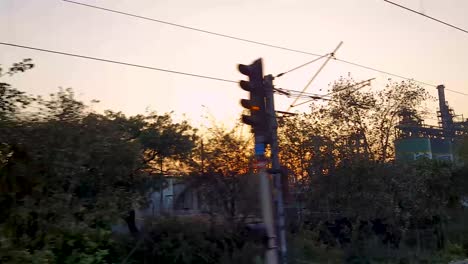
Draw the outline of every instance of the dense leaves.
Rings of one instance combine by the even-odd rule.
[[[236,216],[253,214],[258,207],[258,184],[251,165],[251,146],[250,142],[238,135],[239,129],[235,128],[229,131],[225,131],[218,128],[213,128],[207,134],[206,143],[202,143],[199,150],[200,157],[197,161],[198,165],[189,179],[190,185],[199,190],[203,203],[207,206],[206,211],[226,216],[231,220]]]
[[[1,84],[0,152],[0,238],[1,262],[24,263],[39,256],[45,263],[107,263],[109,259],[109,247],[100,242],[108,239],[94,236],[107,231],[119,218],[128,216],[128,211],[145,202],[146,194],[150,189],[155,167],[147,157],[150,154],[161,160],[168,158],[173,162],[187,160],[194,145],[194,131],[187,122],[174,123],[169,114],[128,117],[120,113],[110,112],[103,114],[95,113],[83,103],[76,100],[71,89],[61,90],[47,98],[32,98],[6,84]],[[7,74],[21,72],[32,67],[25,62],[13,65]],[[25,107],[33,107],[34,111]]]
[[[262,247],[253,240],[249,239],[243,226],[228,225],[223,223],[210,224],[206,219],[200,218],[184,219],[169,218],[165,219],[159,219],[147,224],[150,226],[148,232],[139,239],[140,245],[130,257],[136,263],[214,263],[222,263],[226,264],[231,263],[254,263],[255,259],[260,259],[263,250]],[[135,244],[129,243],[132,247]]]
[[[411,116],[416,120],[420,120],[424,114],[423,102],[430,98],[425,90],[412,82],[389,82],[384,89],[366,91],[355,87],[356,82],[350,78],[341,78],[332,85],[332,99],[326,103],[312,103],[310,112],[282,119],[280,125],[281,162],[289,169],[291,194],[295,197],[293,206],[299,211],[289,217],[301,219],[299,226],[314,234],[312,244],[321,247],[345,250],[350,257],[354,254],[372,256],[382,248],[379,256],[386,255],[387,247],[397,250],[395,258],[402,257],[403,251],[416,249],[418,255],[424,250],[432,252],[445,248],[452,242],[461,245],[463,240],[451,234],[456,232],[467,233],[468,229],[457,226],[466,219],[462,203],[467,196],[466,182],[468,174],[462,162],[452,163],[424,160],[408,163],[394,162],[394,141],[397,137],[396,127],[403,113]],[[463,159],[467,144],[462,144],[459,150]]]
[[[258,184],[253,165],[251,143],[238,127],[231,130],[212,128],[202,135],[186,121],[176,122],[170,113],[127,116],[119,112],[108,111],[97,113],[85,103],[76,99],[72,89],[60,89],[46,98],[30,96],[4,82],[0,82],[0,263],[253,263],[261,260],[263,248],[257,239],[250,239],[244,228],[246,219],[259,220]],[[468,254],[467,214],[462,205],[468,198],[468,155],[466,138],[460,146],[460,162],[452,163],[423,160],[411,163],[393,162],[393,142],[397,136],[395,128],[401,113],[409,113],[417,120],[424,114],[422,103],[429,98],[423,89],[411,82],[391,82],[384,89],[366,91],[358,89],[354,80],[342,78],[333,84],[330,102],[313,104],[310,112],[280,120],[280,158],[289,173],[291,199],[289,220],[297,220],[292,235],[291,263],[302,257],[320,262],[363,263],[386,256],[394,261],[427,260],[432,263]],[[142,229],[136,226],[134,209],[145,205],[149,194],[165,187],[165,176],[180,176],[187,188],[197,193],[203,211],[197,217],[148,219]],[[2,81],[10,76],[34,68],[30,60],[25,60],[0,73]],[[129,234],[111,234],[110,227],[122,218],[128,224]]]

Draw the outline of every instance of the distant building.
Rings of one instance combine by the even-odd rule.
[[[189,215],[193,216],[206,214],[208,208],[206,204],[202,202],[201,196],[198,189],[187,183],[183,178],[177,177],[166,177],[162,190],[155,191],[149,194],[147,206],[140,208],[135,208],[135,220],[138,228],[143,228],[145,220],[165,215],[172,216],[185,216]],[[113,231],[118,232],[127,233],[128,229],[127,225],[122,221],[112,227]]]
[[[157,216],[162,214],[173,215],[200,214],[204,208],[200,202],[200,196],[197,189],[191,186],[181,178],[175,177],[166,177],[166,182],[163,187],[161,194],[161,190],[153,192],[149,195],[149,203],[146,208],[138,210],[137,215],[144,216]]]
[[[395,156],[396,160],[414,160],[423,158],[452,161],[453,162],[458,162],[458,148],[460,144],[461,136],[467,133],[468,125],[468,121],[461,116],[456,116],[445,100],[444,88],[443,84],[438,86],[439,105],[438,118],[439,122],[439,126],[428,126],[423,124],[421,119],[417,118],[411,111],[402,111],[399,125],[395,128],[398,130],[398,137],[395,141]]]

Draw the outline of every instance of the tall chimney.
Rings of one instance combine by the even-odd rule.
[[[438,91],[439,103],[439,108],[441,119],[442,128],[446,136],[450,136],[451,132],[451,128],[452,120],[450,115],[448,106],[446,102],[444,88],[445,90],[445,85],[438,85],[437,87]]]

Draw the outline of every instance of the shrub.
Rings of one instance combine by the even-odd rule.
[[[223,223],[216,223],[201,219],[160,218],[146,223],[146,231],[142,231],[139,237],[133,239],[127,240],[126,248],[127,252],[135,251],[128,259],[134,263],[156,262],[162,263],[254,263],[256,259],[264,253],[261,245],[254,241],[249,241],[242,225],[235,225]]]

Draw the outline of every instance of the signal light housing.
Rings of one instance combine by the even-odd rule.
[[[241,99],[240,103],[244,108],[249,109],[250,115],[242,115],[242,122],[251,126],[255,136],[262,136],[265,138],[267,131],[267,118],[265,108],[265,95],[263,83],[263,71],[262,60],[258,59],[249,65],[238,64],[238,68],[240,72],[248,77],[249,81],[243,80],[238,83],[242,89],[249,92],[249,99]]]

